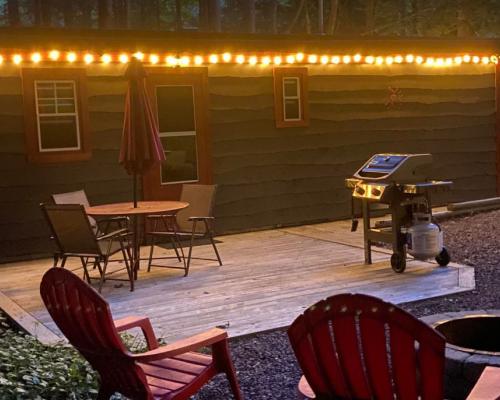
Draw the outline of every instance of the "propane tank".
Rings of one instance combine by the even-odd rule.
[[[443,248],[443,233],[440,227],[431,221],[431,215],[428,213],[414,213],[413,218],[412,225],[406,230],[407,234],[407,252],[417,259],[424,260],[436,257],[440,253]]]

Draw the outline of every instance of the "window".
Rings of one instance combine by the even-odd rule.
[[[28,159],[35,162],[58,162],[84,160],[90,157],[85,89],[84,85],[85,71],[81,69],[39,69],[23,69],[23,83],[25,110],[25,128]]]
[[[162,163],[160,180],[162,185],[177,183],[198,182],[198,163],[193,86],[187,85],[173,85],[171,86],[156,86],[156,97],[160,137],[165,153],[166,160]]]
[[[274,75],[275,114],[276,124],[277,128],[286,127],[308,126],[309,122],[307,94],[307,68],[274,68]]]

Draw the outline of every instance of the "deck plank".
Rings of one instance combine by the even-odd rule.
[[[358,292],[371,294],[392,302],[400,303],[474,289],[474,268],[454,264],[447,268],[440,268],[434,263],[410,260],[405,274],[395,274],[389,266],[389,251],[379,248],[373,253],[374,265],[363,265],[362,237],[360,232],[350,233],[347,221],[336,222],[223,236],[218,238],[218,245],[224,264],[220,267],[215,261],[193,260],[189,277],[182,277],[182,271],[155,267],[149,274],[144,268],[140,272],[135,291],[130,293],[126,284],[116,288],[112,282],[106,283],[102,293],[110,303],[114,318],[120,318],[130,314],[148,315],[158,334],[169,341],[205,330],[217,325],[226,327],[232,337],[288,326],[306,307],[321,299],[340,292]],[[1,293],[20,308],[14,317],[23,318],[21,310],[50,332],[57,329],[42,304],[37,290],[43,273],[51,266],[51,259],[2,265]],[[194,256],[213,257],[210,245],[201,245],[194,248]],[[172,251],[158,247],[155,251],[160,255],[172,255]],[[144,248],[141,255],[146,258],[148,249]],[[68,268],[78,267],[77,263],[69,263]],[[176,260],[163,260],[168,263],[176,264]]]

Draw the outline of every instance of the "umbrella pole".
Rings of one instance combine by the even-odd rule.
[[[137,214],[134,214],[133,219],[134,228],[133,239],[134,244],[133,247],[133,279],[136,280],[139,267],[140,260],[139,239],[138,234],[139,236],[138,218]],[[134,169],[133,180],[133,202],[134,208],[137,208],[137,174]]]

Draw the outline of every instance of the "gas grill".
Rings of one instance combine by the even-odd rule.
[[[405,270],[407,251],[417,259],[435,258],[439,265],[446,266],[450,260],[448,252],[443,246],[441,228],[432,222],[432,210],[431,195],[436,192],[450,190],[452,182],[431,180],[429,176],[432,160],[432,154],[377,154],[372,157],[350,178],[346,179],[346,186],[352,190],[353,232],[357,229],[358,221],[354,211],[356,202],[360,202],[364,229],[365,264],[372,264],[371,247],[373,243],[387,243],[392,245],[391,265],[394,271],[400,273]],[[372,227],[371,217],[383,214],[391,214],[390,222],[380,221]]]

